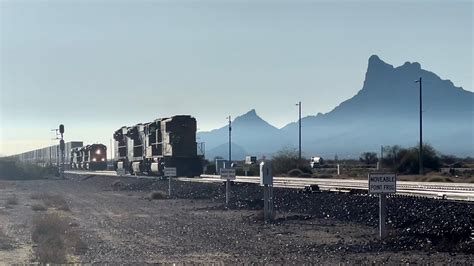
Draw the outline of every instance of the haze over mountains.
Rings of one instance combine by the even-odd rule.
[[[450,80],[443,80],[432,72],[422,69],[420,64],[407,62],[401,66],[395,67],[384,62],[378,56],[374,55],[369,58],[367,71],[363,87],[355,96],[343,102],[328,113],[304,117],[302,121],[302,151],[307,157],[315,155],[331,158],[336,154],[341,158],[355,158],[365,151],[379,151],[381,145],[393,145],[412,146],[418,144],[419,128],[419,93],[418,84],[413,82],[421,76],[423,80],[423,141],[432,145],[441,153],[468,156],[474,156],[474,93],[455,86]],[[274,127],[258,116],[254,109],[232,121],[233,159],[242,159],[247,155],[270,156],[284,147],[298,147],[298,121],[289,124],[280,129]],[[206,158],[211,159],[217,156],[228,157],[228,130],[227,126],[207,132],[198,132],[199,141],[206,142]],[[306,100],[302,105],[311,104],[311,97],[304,96]]]

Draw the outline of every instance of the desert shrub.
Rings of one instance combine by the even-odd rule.
[[[49,208],[55,208],[59,210],[66,211],[70,211],[70,209],[67,202],[66,201],[62,196],[58,195],[52,195],[48,194],[42,199],[45,205]]]
[[[162,191],[154,191],[149,194],[149,198],[152,199],[164,199],[168,198],[168,194]]]
[[[6,204],[9,205],[17,205],[18,203],[18,197],[17,199],[16,195],[11,195],[13,196],[9,196],[6,200]]]
[[[54,214],[49,214],[33,218],[32,239],[37,245],[35,249],[35,254],[39,261],[43,263],[66,263],[66,258],[65,233],[68,229],[68,226],[65,220],[59,216]]]
[[[56,175],[58,171],[56,167],[52,166],[41,167],[34,164],[22,163],[18,161],[7,159],[2,158],[0,161],[0,179],[18,180],[41,179]]]
[[[13,241],[4,233],[2,228],[0,226],[0,250],[5,250],[12,249],[14,248]]]
[[[371,164],[376,164],[378,162],[377,153],[373,152],[366,152],[362,153],[359,159],[362,162],[368,165]]]
[[[434,178],[430,178],[429,177],[428,182],[444,182],[444,178],[442,177],[432,177]]]
[[[78,254],[84,253],[87,248],[86,243],[81,240],[77,231],[71,229],[68,222],[69,218],[61,216],[57,214],[45,214],[34,217],[32,224],[31,238],[36,245],[34,252],[40,263],[67,263],[67,254],[71,253]]]
[[[331,178],[334,176],[330,174],[318,174],[313,176],[316,178]]]
[[[31,195],[31,199],[40,200],[42,200],[46,208],[55,208],[59,210],[66,211],[70,211],[68,204],[64,198],[60,195],[55,195],[47,193],[39,193]]]
[[[216,164],[214,163],[208,163],[205,168],[204,174],[216,174]]]
[[[301,175],[302,174],[304,173],[299,169],[291,169],[293,170],[288,171],[287,175],[291,177],[297,177]]]
[[[397,145],[390,147],[384,147],[385,154],[385,158],[383,160],[383,166],[391,168],[395,171],[405,174],[417,174],[419,171],[419,147],[404,148]],[[431,146],[427,144],[423,144],[423,164],[425,171],[430,170],[434,170],[438,171],[441,167],[441,162],[440,157],[435,149]]]
[[[299,175],[299,177],[308,178],[312,177],[312,174],[307,173],[303,173]]]
[[[302,168],[307,167],[308,168],[306,160],[299,160],[298,150],[294,149],[288,148],[284,148],[277,152],[275,156],[273,156],[272,161],[273,173],[274,175],[285,174],[291,170],[297,168]],[[311,171],[308,172],[311,173]],[[306,173],[306,168],[305,171]]]
[[[34,211],[46,211],[47,209],[46,207],[40,204],[35,204],[31,206],[31,209]]]

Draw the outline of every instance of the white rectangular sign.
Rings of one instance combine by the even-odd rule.
[[[177,175],[177,171],[175,167],[165,167],[164,170],[164,176],[169,177],[176,177]]]
[[[369,173],[369,193],[374,194],[385,194],[396,193],[396,174],[392,173]]]
[[[235,180],[236,178],[235,169],[228,169],[222,168],[221,171],[221,179],[231,180]]]

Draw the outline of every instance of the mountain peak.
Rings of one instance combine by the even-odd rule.
[[[257,116],[255,109],[251,109],[251,110],[241,116]]]
[[[408,62],[406,62],[401,66],[400,67],[400,68],[414,70],[421,70],[421,66],[420,63],[416,62],[413,62],[413,63],[406,61]]]
[[[386,68],[393,69],[393,66],[389,64],[388,64],[382,60],[376,55],[373,55],[369,57],[368,64],[368,69],[375,69]]]

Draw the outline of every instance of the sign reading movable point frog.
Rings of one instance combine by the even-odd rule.
[[[175,167],[165,167],[164,170],[164,176],[169,177],[176,177],[177,175],[177,171]]]
[[[396,174],[392,173],[370,173],[369,176],[369,193],[374,194],[389,194],[396,193]]]
[[[235,180],[236,178],[235,169],[229,168],[222,168],[220,173],[221,175],[221,179],[230,180]]]

